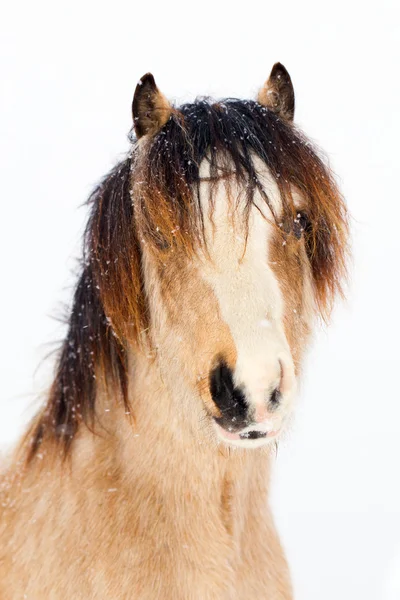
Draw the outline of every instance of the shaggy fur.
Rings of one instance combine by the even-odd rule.
[[[162,323],[164,348],[173,343],[174,324],[186,317],[198,350],[217,357],[222,346],[226,363],[234,367],[237,353],[228,326],[221,320],[215,296],[193,267],[200,253],[208,253],[204,222],[213,218],[215,193],[223,181],[228,202],[240,204],[232,188],[241,189],[242,219],[247,231],[256,192],[271,212],[274,233],[270,248],[271,264],[285,300],[284,328],[298,368],[302,341],[310,333],[307,322],[293,316],[304,308],[306,283],[319,313],[326,318],[345,274],[348,229],[346,210],[331,173],[315,148],[291,123],[294,107],[290,78],[282,83],[276,71],[255,102],[230,99],[218,102],[203,100],[177,108],[170,107],[150,76],[143,78],[133,104],[137,137],[129,156],[111,171],[90,197],[91,211],[84,239],[82,270],[74,296],[67,336],[62,346],[46,404],[29,428],[2,480],[0,535],[0,599],[82,598],[216,600],[260,599],[289,600],[292,596],[287,567],[267,503],[270,456],[268,449],[235,452],[206,438],[198,416],[203,409],[204,419],[217,414],[208,390],[208,379],[196,376],[205,367],[189,347],[177,351],[183,374],[173,394],[157,364],[156,323]],[[281,210],[274,207],[256,168],[257,160],[265,166],[281,194]],[[200,185],[205,182],[199,165],[208,164],[209,210],[206,214],[200,196]],[[277,93],[267,94],[277,80]],[[296,196],[306,199],[300,208]],[[268,108],[269,97],[276,104]]]

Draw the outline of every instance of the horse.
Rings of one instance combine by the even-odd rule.
[[[89,199],[90,213],[83,239],[82,259],[65,338],[56,361],[54,378],[42,406],[2,471],[0,513],[0,598],[6,600],[124,599],[153,600],[290,600],[293,596],[289,569],[269,504],[270,473],[280,435],[290,426],[304,355],[317,322],[329,319],[335,298],[344,294],[349,241],[349,214],[326,158],[294,124],[295,97],[292,81],[285,67],[277,62],[255,100],[197,98],[194,102],[175,107],[160,91],[150,72],[140,79],[133,97],[129,153],[99,184]]]

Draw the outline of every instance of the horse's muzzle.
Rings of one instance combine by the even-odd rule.
[[[269,443],[278,433],[276,428],[271,417],[275,414],[281,400],[280,391],[276,388],[271,392],[265,394],[265,402],[263,406],[253,406],[246,396],[246,392],[244,388],[235,385],[232,370],[222,359],[210,374],[210,391],[213,401],[221,416],[213,417],[217,427],[218,436],[224,441],[239,446],[253,447]]]

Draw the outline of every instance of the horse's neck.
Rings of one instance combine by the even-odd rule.
[[[195,398],[179,398],[178,383],[176,396],[170,393],[164,385],[156,364],[135,359],[130,385],[131,415],[125,415],[126,410],[104,400],[99,404],[104,431],[100,436],[94,436],[85,429],[74,443],[72,467],[80,470],[86,462],[90,463],[90,468],[99,481],[105,481],[111,490],[125,491],[127,498],[141,496],[132,502],[137,510],[147,509],[149,498],[160,503],[178,518],[187,520],[188,527],[207,518],[226,519],[228,513],[235,513],[237,522],[250,504],[266,504],[268,483],[269,457],[265,450],[257,451],[238,451],[219,446],[201,423],[201,414]]]

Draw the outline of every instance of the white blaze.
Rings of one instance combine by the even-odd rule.
[[[269,263],[268,248],[273,229],[271,212],[259,193],[255,192],[255,201],[258,207],[253,206],[250,213],[247,243],[245,252],[245,231],[242,218],[244,203],[242,199],[236,212],[235,228],[232,224],[232,213],[224,184],[222,182],[217,189],[213,216],[214,228],[209,218],[205,219],[206,235],[211,262],[206,260],[202,274],[213,289],[220,306],[221,315],[229,328],[237,350],[237,362],[234,375],[235,383],[245,387],[247,397],[260,411],[271,392],[281,384],[281,364],[284,368],[286,387],[292,387],[293,378],[293,365],[282,322],[284,302],[276,277]],[[268,192],[271,204],[279,213],[280,201],[279,190],[263,164],[263,183]],[[201,193],[204,215],[208,216],[209,208],[208,185],[204,182]],[[230,192],[234,195],[235,185]],[[232,203],[237,201],[233,196]]]

